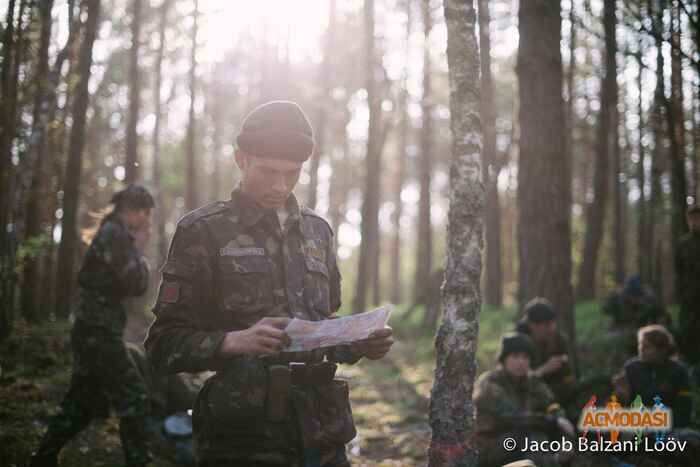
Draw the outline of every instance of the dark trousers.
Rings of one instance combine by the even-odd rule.
[[[70,387],[60,407],[60,411],[51,421],[37,451],[38,456],[48,456],[57,455],[64,445],[80,432],[87,427],[93,418],[102,418],[108,416],[110,407],[114,408],[117,415],[120,419],[120,437],[127,465],[137,465],[151,461],[146,444],[147,420],[149,405],[146,386],[129,358],[124,344],[119,336],[76,325],[72,331],[73,369]]]

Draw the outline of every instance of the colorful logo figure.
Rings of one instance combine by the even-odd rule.
[[[597,396],[593,395],[585,405],[582,410],[578,425],[582,437],[587,437],[588,432],[592,430],[596,432],[600,441],[602,432],[610,432],[610,442],[616,443],[620,442],[619,435],[621,431],[634,433],[636,444],[640,444],[646,431],[655,433],[656,441],[664,441],[671,428],[672,418],[671,410],[661,402],[661,397],[657,395],[654,399],[654,405],[650,408],[644,406],[641,398],[638,394],[629,407],[622,406],[618,400],[616,395],[612,395],[604,407],[597,407]]]

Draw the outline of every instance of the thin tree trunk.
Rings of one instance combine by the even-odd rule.
[[[309,170],[310,180],[308,187],[308,193],[307,206],[312,209],[316,208],[317,201],[318,181],[318,171],[321,159],[325,150],[325,143],[328,114],[329,96],[331,84],[331,74],[333,66],[333,59],[335,48],[336,8],[336,0],[331,0],[329,8],[328,26],[325,33],[325,44],[321,66],[319,83],[321,88],[321,94],[317,102],[317,106],[315,132],[315,138],[316,142],[314,152]]]
[[[372,256],[377,250],[378,234],[379,180],[381,162],[378,147],[380,116],[381,109],[379,96],[377,92],[374,74],[375,65],[374,10],[374,0],[365,0],[364,7],[365,37],[366,42],[365,55],[367,100],[369,109],[369,121],[366,156],[365,187],[362,208],[361,240],[355,298],[352,310],[357,313],[365,310],[367,302],[366,298],[368,285],[372,284],[373,269]]]
[[[133,7],[131,23],[131,47],[129,53],[129,111],[126,135],[126,152],[125,175],[125,183],[130,184],[135,183],[140,177],[140,170],[138,152],[138,141],[137,126],[139,118],[140,106],[141,79],[138,59],[139,57],[140,35],[142,16],[142,0],[133,0]]]
[[[52,95],[51,85],[48,79],[49,72],[48,53],[51,35],[52,20],[51,16],[54,0],[47,0],[38,5],[41,24],[40,44],[37,63],[35,99],[28,156],[33,167],[30,190],[26,206],[25,226],[26,238],[30,239],[38,237],[42,232],[40,210],[40,202],[41,188],[44,184],[46,179],[44,172],[45,157],[43,157],[46,127],[48,122],[45,116],[49,115],[51,106],[55,105]],[[23,272],[21,299],[23,313],[26,319],[31,322],[38,322],[43,316],[39,315],[36,306],[38,274],[40,255],[27,259]]]
[[[186,184],[185,207],[187,211],[193,210],[199,206],[199,192],[195,149],[196,119],[195,114],[196,84],[196,54],[197,50],[198,16],[199,16],[198,7],[199,0],[194,0],[193,21],[189,77],[189,86],[190,100],[188,125],[186,139],[186,161],[187,171]]]
[[[615,148],[617,144],[617,128],[613,102],[617,102],[616,68],[615,59],[615,0],[605,0],[604,5],[605,55],[605,74],[601,85],[600,104],[600,113],[597,130],[597,142],[594,171],[594,194],[592,202],[587,206],[586,215],[586,229],[584,241],[583,258],[579,271],[579,281],[577,293],[578,299],[585,300],[594,298],[596,293],[596,273],[600,248],[604,230],[606,205],[610,186],[610,159],[614,160]]]
[[[571,285],[570,166],[566,153],[564,105],[562,95],[563,74],[560,48],[561,32],[561,4],[547,0],[532,0],[520,3],[519,18],[520,45],[518,51],[517,72],[521,102],[519,119],[521,128],[518,180],[518,245],[520,265],[519,300],[521,308],[533,297],[542,296],[551,300],[559,314],[560,327],[573,342],[574,337],[573,302]]]
[[[407,148],[410,119],[408,112],[408,102],[409,96],[407,88],[408,74],[408,66],[403,71],[401,91],[399,102],[400,119],[399,128],[399,140],[396,161],[396,173],[394,181],[394,210],[392,214],[393,236],[391,247],[391,301],[397,304],[402,302],[401,259],[401,219],[403,211],[403,203],[401,196],[406,175]],[[413,19],[412,15],[411,2],[407,1],[405,5],[406,11],[406,44],[404,52],[406,63],[408,63],[410,55],[410,40]]]
[[[170,6],[171,0],[163,0],[159,10],[159,27],[158,34],[159,42],[156,54],[155,75],[156,73],[153,99],[155,104],[155,120],[153,134],[153,147],[152,174],[157,207],[155,211],[156,219],[157,244],[158,264],[163,264],[166,258],[167,252],[167,247],[165,229],[166,214],[164,210],[161,180],[160,157],[161,159],[161,143],[160,139],[162,115],[162,104],[161,100],[162,80],[162,69],[165,47],[165,35],[167,24],[168,11]]]
[[[482,101],[481,105],[482,125],[484,137],[482,171],[482,176],[486,189],[486,209],[485,213],[486,231],[486,264],[484,301],[492,306],[501,307],[503,299],[503,283],[501,257],[501,212],[498,189],[498,174],[495,168],[499,165],[496,155],[496,129],[495,100],[491,67],[490,46],[490,16],[488,0],[479,0],[480,61],[481,65],[481,93]]]
[[[639,188],[639,198],[637,206],[639,219],[637,236],[638,238],[638,269],[642,283],[649,283],[650,259],[648,253],[652,250],[647,237],[648,228],[647,213],[647,204],[645,192],[647,183],[645,169],[645,162],[646,156],[643,142],[644,132],[643,94],[642,90],[644,65],[641,53],[636,56],[639,70],[637,84],[639,94],[637,111],[638,113],[638,146],[637,181]]]
[[[479,72],[479,55],[475,28],[476,16],[473,0],[444,0],[444,14],[447,30],[447,55],[449,71],[452,145],[445,281],[442,289],[444,317],[436,338],[436,360],[435,380],[431,393],[429,417],[432,436],[428,454],[430,467],[477,466],[478,454],[473,443],[473,415],[472,393],[476,370],[475,352],[477,347],[479,310],[481,305],[480,285],[483,224],[484,188],[481,180],[480,155],[482,140],[480,117]]]
[[[10,193],[9,186],[11,178],[12,160],[11,148],[15,132],[15,125],[17,77],[13,74],[17,48],[14,35],[15,0],[9,0],[7,11],[3,43],[3,61],[1,73],[2,101],[3,110],[0,114],[0,281],[0,340],[7,338],[11,333],[13,321],[14,291],[16,280],[14,271],[15,251],[16,246],[7,228],[10,218]]]
[[[85,129],[86,115],[89,99],[88,84],[92,62],[92,51],[98,28],[98,20],[100,5],[100,0],[86,0],[87,8],[87,17],[84,34],[79,53],[79,60],[78,81],[75,87],[75,97],[73,105],[72,117],[73,121],[71,131],[64,188],[62,229],[61,242],[59,247],[58,256],[56,282],[57,286],[56,307],[56,315],[63,318],[67,317],[70,311],[74,278],[74,266],[77,243],[77,217],[79,200],[83,150],[85,143]]]
[[[414,284],[414,303],[425,302],[432,266],[432,237],[431,214],[431,194],[430,190],[432,173],[433,121],[432,117],[433,105],[432,87],[431,80],[432,73],[430,44],[429,40],[433,25],[430,0],[422,0],[421,5],[424,38],[423,53],[423,80],[422,111],[422,123],[419,161],[418,162],[418,173],[420,188],[420,194],[418,210],[417,241],[416,250],[417,254]]]

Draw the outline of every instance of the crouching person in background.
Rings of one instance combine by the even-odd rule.
[[[538,378],[531,375],[530,364],[534,351],[534,347],[529,337],[522,334],[507,334],[502,337],[498,367],[481,375],[475,385],[473,398],[476,415],[476,441],[480,457],[479,466],[484,467],[500,466],[507,463],[527,459],[532,460],[539,467],[558,466],[559,462],[555,453],[531,451],[525,448],[533,442],[539,442],[561,437],[562,433],[574,437],[575,430],[572,424],[565,418],[564,413],[548,387]],[[513,448],[509,449],[509,438],[513,440]]]

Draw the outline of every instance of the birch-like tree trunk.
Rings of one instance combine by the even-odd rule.
[[[473,441],[473,415],[472,392],[476,369],[475,355],[477,346],[479,312],[481,304],[480,286],[483,224],[484,189],[481,179],[480,154],[482,143],[480,104],[479,54],[476,35],[476,13],[473,0],[444,0],[444,13],[447,30],[447,55],[449,68],[452,145],[445,281],[442,289],[444,316],[436,338],[437,361],[430,403],[430,423],[432,435],[429,451],[429,466],[476,466],[478,458]]]
[[[521,130],[518,175],[518,249],[520,277],[518,296],[521,308],[532,297],[543,296],[551,300],[558,313],[561,328],[572,340],[574,336],[573,303],[571,283],[571,235],[570,214],[571,206],[570,175],[571,167],[566,153],[564,104],[562,95],[563,73],[560,48],[561,34],[561,4],[548,0],[529,0],[520,4],[519,17],[520,41],[518,51],[517,71],[521,104],[519,115]]]

